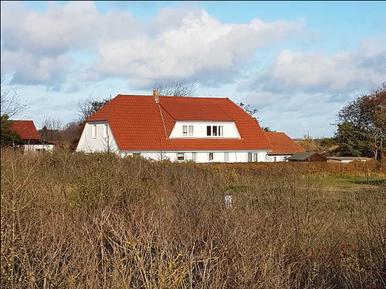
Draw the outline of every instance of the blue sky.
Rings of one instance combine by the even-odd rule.
[[[32,118],[39,127],[47,116],[67,122],[77,119],[78,103],[87,98],[102,98],[122,93],[150,93],[154,84],[178,80],[198,83],[196,95],[226,96],[237,102],[249,103],[259,109],[258,118],[262,125],[280,131],[284,131],[293,137],[303,137],[306,133],[316,137],[334,135],[336,115],[340,108],[355,97],[379,87],[386,78],[386,3],[380,2],[95,2],[82,3],[62,2],[1,2],[1,61],[2,77],[7,79],[9,88],[15,89],[20,98],[28,102],[30,108],[19,118]]]

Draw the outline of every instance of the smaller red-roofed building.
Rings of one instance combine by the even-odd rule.
[[[42,139],[40,135],[36,129],[34,122],[31,120],[11,120],[12,123],[9,129],[18,135],[19,135],[23,143],[23,149],[26,151],[49,151],[53,150],[54,146],[53,144],[42,141]]]
[[[306,152],[304,148],[298,144],[283,132],[264,132],[271,146],[272,150],[266,154],[266,162],[280,162],[287,161],[288,158],[296,153]]]

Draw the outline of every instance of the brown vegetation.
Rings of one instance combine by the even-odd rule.
[[[1,156],[1,288],[384,288],[386,284],[386,215],[386,194],[381,179],[385,177],[385,168],[376,163],[354,164],[269,164],[199,165],[191,163],[148,162],[138,158],[119,159],[108,154],[90,155],[61,152],[41,154],[25,154],[3,149]],[[233,195],[232,207],[224,206],[224,195]],[[337,175],[348,179],[344,185],[336,185]]]

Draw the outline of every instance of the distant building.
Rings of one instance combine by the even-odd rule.
[[[42,141],[41,137],[36,128],[32,120],[11,120],[12,124],[11,125],[10,130],[19,135],[23,143],[23,147],[24,151],[50,151],[54,149],[54,144]]]
[[[288,161],[297,162],[317,162],[326,161],[326,158],[318,153],[316,152],[300,152],[294,154],[288,158]]]
[[[356,162],[363,162],[370,161],[374,160],[372,158],[360,157],[355,157],[351,156],[345,157],[339,157],[333,156],[335,157],[329,157],[327,158],[327,162],[331,162],[346,163],[350,163],[355,161]]]
[[[266,158],[266,162],[281,162],[286,161],[291,156],[296,153],[305,152],[305,149],[289,137],[283,132],[264,132],[267,138],[271,145],[272,151],[267,153]]]

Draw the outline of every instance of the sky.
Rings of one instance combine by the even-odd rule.
[[[52,118],[66,123],[78,119],[79,104],[86,99],[102,99],[120,94],[150,94],[155,85],[178,81],[196,84],[195,96],[228,97],[234,101],[249,104],[258,110],[257,116],[261,126],[285,132],[296,139],[308,135],[315,137],[328,137],[334,135],[337,112],[355,98],[379,88],[386,79],[386,2],[151,2],[7,2],[1,1],[1,75],[5,82],[1,88],[15,91],[20,99],[28,103],[28,109],[16,118],[34,119],[36,127],[41,127],[44,119]]]

